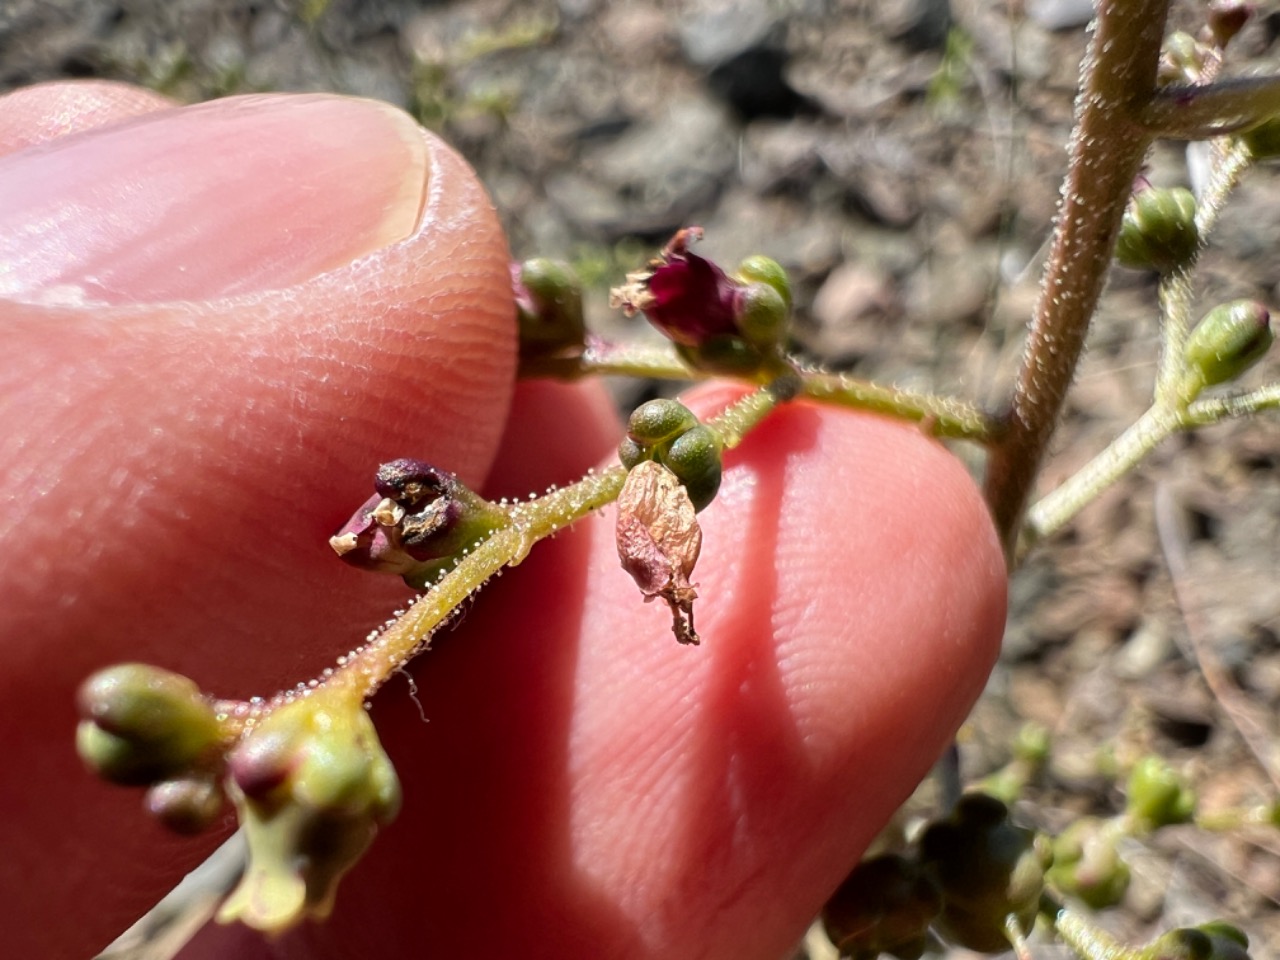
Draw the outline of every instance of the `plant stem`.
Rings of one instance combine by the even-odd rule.
[[[1091,924],[1085,917],[1070,909],[1063,907],[1058,910],[1054,920],[1054,927],[1061,939],[1083,960],[1132,960],[1138,952],[1121,943],[1102,930]]]
[[[1208,84],[1167,87],[1156,92],[1141,112],[1138,120],[1150,135],[1174,139],[1197,140],[1219,136],[1259,124],[1280,114],[1280,76],[1262,76],[1224,80]]]
[[[1184,427],[1196,427],[1212,424],[1225,419],[1238,418],[1254,415],[1263,411],[1280,409],[1280,382],[1274,382],[1250,391],[1196,400],[1185,410],[1181,417]]]
[[[992,447],[985,492],[1008,557],[1012,560],[1017,534],[1043,453],[1052,435],[1109,267],[1111,254],[1132,185],[1154,134],[1134,123],[1152,96],[1169,0],[1102,0],[1084,67],[1068,171],[1050,255],[1008,415],[1008,432]]]
[[[957,399],[902,390],[839,374],[802,370],[800,392],[802,396],[828,403],[881,413],[916,422],[927,422],[936,436],[990,443],[999,435],[1002,425],[997,419],[973,405]]]
[[[989,443],[998,435],[1001,425],[994,417],[972,404],[962,400],[885,386],[847,375],[798,366],[794,361],[785,361],[800,378],[799,395],[828,404],[880,413],[914,422],[929,423],[935,436]],[[521,365],[521,377],[548,376],[569,381],[593,375],[617,375],[681,381],[694,381],[712,376],[687,365],[669,346],[618,345],[596,340],[578,357],[533,359]],[[770,382],[776,373],[767,369],[753,380],[757,383]]]
[[[505,566],[519,564],[535,543],[618,498],[628,471],[618,466],[586,476],[580,481],[539,498],[509,506],[512,524],[499,530],[462,556],[458,564],[376,637],[341,659],[322,684],[332,692],[370,697],[390,676],[427,645],[434,630],[448,619],[465,600]],[[719,435],[725,449],[736,447],[745,435],[794,392],[786,385],[768,385],[745,396],[706,424]]]
[[[1029,510],[1024,532],[1023,549],[1028,548],[1056,531],[1076,515],[1080,509],[1135,467],[1165,439],[1183,426],[1178,413],[1161,404],[1153,406],[1092,460],[1065,482],[1039,501]]]

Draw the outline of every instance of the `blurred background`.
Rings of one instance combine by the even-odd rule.
[[[506,224],[515,258],[544,254],[572,261],[587,286],[590,324],[610,337],[647,337],[646,328],[607,311],[607,290],[685,224],[706,228],[702,253],[730,266],[747,253],[767,253],[791,270],[801,308],[794,340],[799,353],[885,381],[998,403],[1005,394],[1034,296],[1059,190],[1089,0],[302,0],[3,0],[0,4],[0,91],[53,78],[102,77],[144,84],[184,102],[263,91],[335,91],[395,102],[457,147],[476,166]],[[1049,764],[1025,794],[1024,814],[1048,828],[1115,807],[1115,772],[1153,751],[1189,774],[1207,810],[1268,802],[1280,791],[1277,717],[1280,712],[1280,428],[1268,419],[1220,426],[1168,442],[1138,474],[1106,493],[1017,573],[1004,658],[962,739],[964,776],[973,780],[1004,762],[1023,723],[1041,723],[1054,737]],[[1102,921],[1125,938],[1225,915],[1255,939],[1254,957],[1280,956],[1280,836],[1273,828],[1212,834],[1174,827],[1130,851],[1134,880],[1123,907]],[[1075,470],[1147,408],[1159,342],[1154,276],[1116,268],[1043,483],[1050,487]],[[1271,170],[1251,171],[1213,236],[1197,280],[1198,312],[1238,296],[1280,303],[1280,186]],[[1230,50],[1228,74],[1279,68],[1280,2],[1265,0]],[[1147,176],[1159,186],[1190,183],[1186,144],[1165,143],[1154,152]],[[1195,32],[1206,5],[1178,0],[1173,24]],[[1279,376],[1275,356],[1249,375],[1251,384]],[[653,387],[618,387],[627,407]]]

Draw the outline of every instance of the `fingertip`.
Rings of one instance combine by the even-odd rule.
[[[112,124],[140,115],[177,106],[174,101],[156,92],[128,84],[102,80],[82,80],[45,83],[19,89],[0,97],[0,156],[61,137]]]

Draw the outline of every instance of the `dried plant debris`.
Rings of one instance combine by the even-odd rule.
[[[693,505],[684,487],[670,470],[655,461],[643,461],[630,471],[618,500],[617,545],[622,566],[633,578],[648,602],[656,598],[664,599],[672,610],[674,635],[681,644],[699,644],[699,638],[694,628],[692,603],[698,596],[690,579],[701,550],[702,536]]]

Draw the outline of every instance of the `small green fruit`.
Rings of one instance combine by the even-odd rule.
[[[1186,342],[1184,350],[1185,372],[1179,393],[1188,402],[1196,397],[1202,389],[1235,380],[1255,364],[1268,352],[1274,338],[1270,325],[1270,312],[1257,301],[1239,300],[1219,305],[1205,315],[1192,331]]]
[[[1127,811],[1141,827],[1148,829],[1190,821],[1194,814],[1196,803],[1195,795],[1179,775],[1158,756],[1146,756],[1136,764],[1130,776],[1127,787]]]
[[[697,417],[686,407],[678,401],[667,399],[655,399],[642,404],[631,415],[628,421],[628,437],[641,446],[652,447],[672,440],[699,424]]]
[[[761,255],[754,255],[746,258],[739,264],[734,277],[747,284],[762,283],[772,286],[780,296],[788,310],[792,307],[793,299],[789,277],[785,269],[774,259]]]
[[[1200,240],[1195,221],[1196,205],[1194,195],[1185,188],[1151,188],[1141,190],[1134,196],[1125,212],[1115,251],[1116,258],[1122,265],[1137,269],[1152,269],[1162,272],[1169,272],[1189,263],[1197,252]]]
[[[783,346],[787,332],[789,317],[789,307],[777,289],[768,283],[752,283],[743,289],[739,299],[736,319],[739,331],[747,342],[761,350],[775,350]]]

